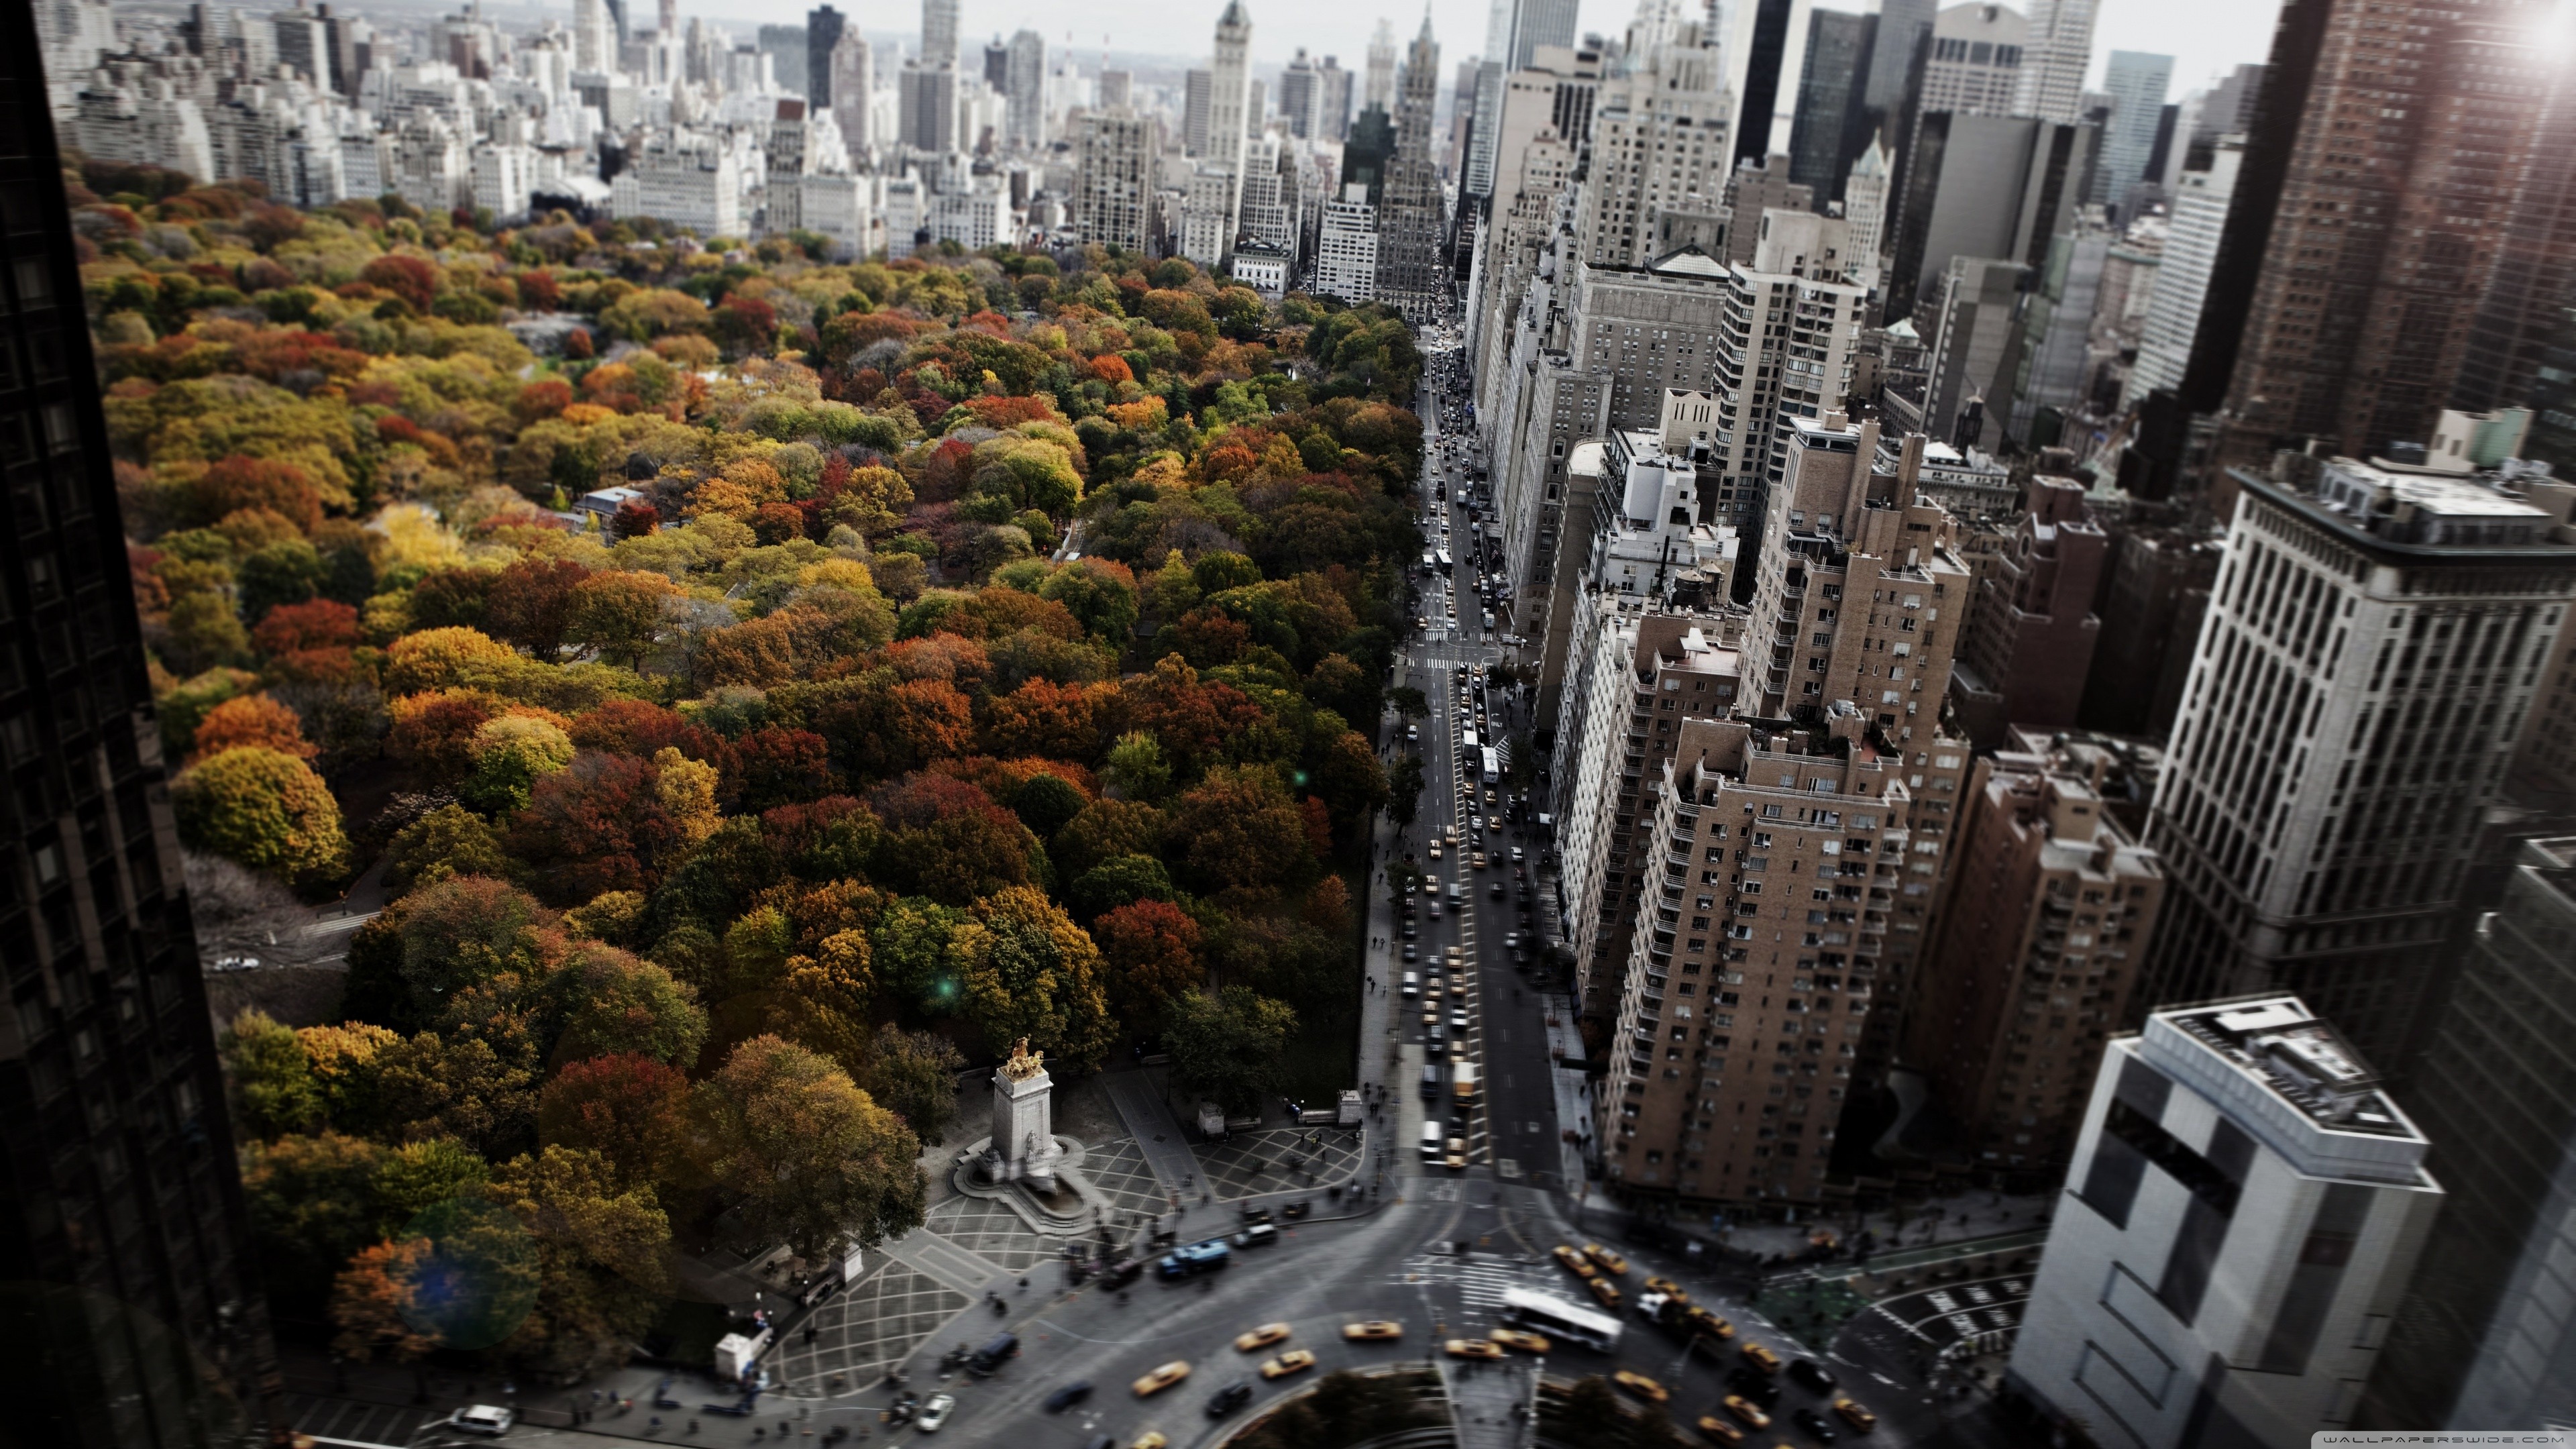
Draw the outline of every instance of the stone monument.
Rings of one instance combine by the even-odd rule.
[[[995,1075],[992,1135],[983,1166],[986,1179],[995,1183],[1019,1181],[1037,1193],[1052,1194],[1056,1188],[1056,1166],[1062,1154],[1052,1133],[1051,1080],[1043,1065],[1043,1053],[1031,1053],[1024,1037]]]

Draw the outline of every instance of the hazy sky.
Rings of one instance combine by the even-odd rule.
[[[1104,38],[1116,49],[1183,55],[1207,53],[1222,0],[963,0],[962,33],[973,42],[1028,26],[1044,34],[1050,45],[1096,56]],[[2174,54],[2173,100],[2240,63],[2264,60],[2279,0],[2101,0],[2094,77],[2099,80],[2102,56],[2114,48]],[[1284,63],[1299,45],[1316,54],[1336,54],[1346,68],[1359,69],[1369,35],[1382,15],[1393,21],[1401,46],[1421,25],[1420,0],[1396,10],[1350,0],[1245,0],[1253,20],[1255,62]],[[1431,0],[1432,19],[1447,71],[1482,47],[1488,11],[1486,0]],[[685,0],[682,9],[748,29],[747,22],[801,19],[805,6],[792,0],[742,0],[710,10]],[[918,31],[918,13],[914,0],[840,2],[870,31]],[[1606,33],[1621,31],[1635,11],[1635,0],[1584,0],[1578,27]]]

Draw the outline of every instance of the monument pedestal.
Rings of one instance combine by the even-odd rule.
[[[1042,1054],[1029,1054],[1024,1038],[994,1077],[992,1132],[983,1167],[987,1182],[1024,1182],[1035,1192],[1053,1194],[1056,1184],[1056,1166],[1062,1155],[1052,1131],[1051,1080],[1042,1065]]]

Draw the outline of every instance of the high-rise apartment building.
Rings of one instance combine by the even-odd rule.
[[[2167,739],[2179,706],[2223,547],[2215,535],[2190,530],[2127,525],[2114,537],[2107,581],[2099,597],[2100,628],[2078,718],[2085,727],[2133,737]]]
[[[997,95],[1008,96],[1010,48],[997,35],[993,41],[982,48],[982,80],[987,89]]]
[[[1715,333],[1709,385],[1715,399],[1715,423],[1710,442],[1713,473],[1705,506],[1710,517],[1756,536],[1766,526],[1768,489],[1783,475],[1788,437],[1796,419],[1814,419],[1848,406],[1854,361],[1871,301],[1867,286],[1845,281],[1847,223],[1800,210],[1769,209],[1737,213],[1743,233],[1755,239],[1750,262],[1727,269],[1728,299]]]
[[[832,109],[835,103],[831,57],[846,30],[846,17],[831,5],[823,5],[809,11],[806,26],[806,68],[804,77],[807,103],[819,109]],[[583,69],[610,68],[581,63]]]
[[[1726,178],[1721,219],[1725,227],[1723,251],[1726,260],[1736,265],[1751,265],[1764,231],[1754,221],[1770,211],[1808,212],[1813,208],[1813,189],[1790,178],[1790,157],[1777,151],[1769,156],[1740,160]]]
[[[2294,996],[2271,996],[2154,1012],[2141,1034],[2111,1040],[2094,1083],[2075,1157],[2019,1329],[2006,1383],[2066,1422],[2081,1421],[2096,1438],[2153,1449],[2215,1444],[2286,1445],[2351,1424],[2361,1388],[2381,1354],[2387,1322],[2443,1203],[2443,1190],[2423,1166],[2429,1143],[2384,1092],[2366,1060]]]
[[[1585,207],[1580,224],[1585,262],[1595,265],[1636,266],[1656,257],[1656,219],[1667,209],[1715,213],[1734,163],[1728,148],[1729,100],[1718,50],[1678,44],[1648,54],[1630,74],[1602,81],[1593,114],[1591,180],[1584,189]]]
[[[1108,110],[1133,107],[1133,73],[1123,69],[1103,69],[1097,76],[1095,97],[1097,109]]]
[[[2449,407],[2472,412],[2533,405],[2546,354],[2566,320],[2568,303],[2576,301],[2576,88],[2562,81],[2550,89],[2515,187],[2511,210],[2449,394]]]
[[[2313,438],[2360,458],[2383,452],[2391,441],[2421,440],[2460,370],[2470,328],[2505,233],[2516,178],[2558,65],[2528,40],[2526,10],[2505,0],[2388,6],[2369,0],[2292,0],[2285,6],[2205,320],[2237,330],[2225,400],[2224,462],[2260,466],[2275,443]],[[2229,339],[2204,336],[2199,348],[2214,371]],[[2208,406],[2187,382],[2187,400]]]
[[[2146,1000],[2176,1002],[2253,989],[2288,989],[2324,1007],[2374,1060],[2399,1061],[2423,1013],[2481,813],[2496,799],[2547,653],[2576,594],[2576,545],[2560,541],[2576,487],[2526,483],[2523,497],[2476,478],[2390,472],[2370,464],[2282,455],[2271,474],[2234,473],[2240,495],[2147,835],[2175,878],[2168,927],[2159,934]]]
[[[879,142],[874,121],[874,77],[872,48],[855,29],[846,31],[832,50],[831,67],[833,101],[830,108],[845,144],[853,152],[861,152]]]
[[[1805,727],[1767,719],[1693,716],[1685,694],[1657,695],[1653,718],[1676,720],[1672,755],[1650,793],[1654,809],[1640,823],[1654,870],[1651,920],[1640,921],[1617,993],[1609,1068],[1597,1105],[1605,1183],[1629,1199],[1810,1205],[1826,1197],[1825,1173],[1846,1104],[1871,1081],[1866,1038],[1887,1035],[1893,955],[1919,952],[1922,908],[1900,922],[1901,901],[1927,902],[1940,871],[1940,840],[1916,834],[1918,801],[1956,798],[1964,752],[1952,745],[1908,751],[1892,745],[1852,703],[1836,703]],[[1763,645],[1748,635],[1745,666],[1758,671]]]
[[[2182,170],[2169,207],[2167,227],[2134,363],[2124,383],[2121,406],[2129,409],[2155,389],[2179,390],[2189,365],[2244,155],[2244,137],[2233,134],[2216,139],[2205,168]]]
[[[1958,724],[1981,749],[2000,748],[2012,728],[2061,729],[2076,724],[2102,622],[2092,609],[2111,555],[2108,535],[2088,514],[2084,485],[2074,480],[2040,475],[2027,484],[2026,506],[2002,546],[1977,569],[1975,603],[1962,633],[1950,694]]]
[[[1041,34],[1025,27],[1013,35],[1007,47],[1005,95],[1007,99],[1006,126],[1008,141],[1015,147],[1032,150],[1046,144],[1046,44]]]
[[[2069,429],[2069,419],[2090,413],[2096,371],[2107,350],[2099,338],[2106,273],[2120,238],[2089,218],[2051,238],[2049,250],[2022,305],[2020,332],[2006,435],[2026,450],[2057,446]]]
[[[1461,185],[1466,195],[1492,196],[1498,171],[1510,164],[1508,154],[1501,149],[1497,137],[1506,78],[1535,64],[1541,47],[1570,48],[1576,43],[1576,0],[1498,0],[1491,8],[1484,52],[1480,57],[1472,95],[1472,125]]]
[[[1907,1059],[1926,1075],[1938,1105],[1966,1131],[1971,1160],[1985,1170],[2034,1174],[2060,1169],[2070,1160],[2108,1036],[2122,1026],[2161,907],[2165,881],[2157,860],[2113,817],[2108,797],[2121,761],[2102,746],[2039,730],[2015,731],[1998,753],[1978,756],[1964,792],[1931,945],[1906,1023]]]
[[[898,140],[903,146],[934,155],[947,155],[960,151],[959,104],[959,75],[954,66],[930,66],[908,61],[898,76]]]
[[[960,20],[961,0],[922,0],[921,41],[921,60],[926,65],[956,68],[962,64]]]
[[[2122,50],[2110,52],[2104,85],[2112,103],[2112,112],[2104,130],[2100,157],[2088,199],[2098,205],[2125,206],[2129,188],[2142,182],[2160,179],[2149,175],[2149,162],[2155,152],[2173,63],[2172,56]]]
[[[1214,78],[1212,70],[1192,68],[1185,73],[1184,81],[1181,124],[1184,155],[1201,158],[1207,154],[1211,127]]]
[[[2428,1161],[2448,1194],[2441,1230],[2427,1248],[2371,1382],[2365,1422],[2501,1430],[2524,1424],[2563,1422],[2576,1412],[2576,1303],[2566,1293],[2576,1272],[2576,1090],[2565,1074],[2563,1045],[2576,1037],[2576,837],[2525,841],[2498,909],[2479,920],[2426,1050],[2410,1072],[2406,1105],[2434,1146]]]
[[[12,490],[13,539],[0,565],[0,743],[12,788],[0,797],[0,960],[13,1008],[0,1014],[0,1279],[8,1280],[11,1436],[34,1444],[124,1449],[233,1444],[284,1433],[276,1368],[166,786],[71,230],[33,6],[0,7],[0,254],[10,303],[0,324],[11,357],[31,360],[0,389],[0,463]]]
[[[1440,243],[1445,230],[1444,199],[1432,145],[1432,130],[1439,80],[1439,52],[1427,12],[1422,27],[1407,49],[1394,116],[1395,148],[1379,198],[1376,296],[1418,323],[1429,318],[1438,299]]]
[[[1844,213],[1847,224],[1846,275],[1854,284],[1876,290],[1883,284],[1893,165],[1893,158],[1883,139],[1874,132],[1868,145],[1852,163],[1844,181]]]
[[[2029,40],[2028,22],[2021,12],[1991,0],[1979,0],[1942,9],[1932,23],[1930,50],[1923,69],[1919,110],[1925,115],[1938,112],[1987,116],[2013,115]]]
[[[1366,183],[1352,182],[1343,185],[1339,198],[1326,204],[1318,235],[1314,287],[1319,296],[1337,297],[1353,305],[1375,299],[1379,239],[1376,208]]]
[[[1302,139],[1318,136],[1318,115],[1321,97],[1319,74],[1305,47],[1297,47],[1294,55],[1282,73],[1277,100],[1279,114],[1287,123],[1291,136]]]
[[[1154,215],[1155,128],[1152,120],[1123,107],[1089,112],[1082,117],[1078,146],[1074,206],[1075,224],[1083,240],[1117,247],[1133,254],[1145,254],[1157,230]]]
[[[1559,201],[1571,177],[1579,143],[1562,118],[1587,118],[1601,69],[1599,52],[1549,48],[1531,67],[1506,76],[1496,129],[1498,152],[1505,162],[1495,179],[1495,191],[1477,236],[1467,292],[1464,351],[1476,373],[1476,395],[1480,403],[1491,398],[1490,380],[1505,350],[1486,346],[1488,339],[1502,335],[1518,308],[1542,247],[1553,228]]]
[[[2099,0],[2032,0],[2028,15],[2025,61],[2019,80],[2014,112],[2063,125],[2074,125],[2082,119],[2083,82],[2090,65],[2093,31]]]

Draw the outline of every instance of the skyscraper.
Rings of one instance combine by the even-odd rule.
[[[2033,0],[2028,17],[2028,46],[2013,113],[2069,125],[2081,121],[2083,82],[2090,65],[2093,29],[2099,0]]]
[[[1880,16],[1819,8],[1810,15],[1807,51],[1794,100],[1794,125],[1785,138],[1792,180],[1809,187],[1815,198],[1841,200],[1845,174],[1877,132],[1867,105],[1865,87]],[[1775,144],[1784,139],[1775,132]]]
[[[1229,0],[1216,26],[1205,156],[1216,163],[1240,170],[1245,139],[1251,122],[1248,55],[1252,24],[1242,0]]]
[[[2544,355],[2576,295],[2576,88],[2562,79],[2551,88],[2520,176],[2499,248],[2464,349],[2461,369],[2451,388],[2449,406],[2470,412],[2530,405]]]
[[[1208,153],[1214,78],[1210,70],[1192,68],[1185,73],[1182,112],[1182,139],[1185,156],[1200,157]]]
[[[1997,116],[2014,115],[2023,69],[2029,61],[2029,23],[2023,15],[2003,4],[1982,0],[1943,9],[1933,21],[1921,82],[1919,111]]]
[[[2179,389],[2188,366],[2244,156],[2244,137],[2233,135],[2218,139],[2205,170],[2184,170],[2170,205],[2167,230],[2149,301],[2137,356],[2124,385],[2121,407],[2132,407],[2154,389]]]
[[[2374,0],[2291,0],[2284,6],[2192,372],[2184,392],[2195,407],[2211,407],[2200,384],[2230,359],[2223,460],[2260,465],[2276,442],[2318,437],[2340,452],[2366,457],[2395,440],[2420,440],[2449,394],[2504,231],[2512,194],[2502,180],[2518,171],[2557,62],[2526,36],[2526,10],[2505,0],[2410,0],[2391,12]],[[2422,37],[2409,64],[2395,65],[2381,48],[2387,28]]]
[[[1278,109],[1292,136],[1303,139],[1319,135],[1318,118],[1321,97],[1318,72],[1304,47],[1299,47],[1283,72],[1279,86]]]
[[[960,63],[960,0],[922,0],[922,60],[925,65],[957,67]]]
[[[1395,147],[1380,198],[1377,295],[1417,323],[1430,317],[1439,284],[1438,252],[1445,222],[1442,190],[1432,147],[1432,126],[1439,82],[1439,52],[1428,14],[1408,49],[1400,80],[1395,120]]]
[[[1670,45],[1648,55],[1633,72],[1601,84],[1594,115],[1592,182],[1584,188],[1584,214],[1579,224],[1585,262],[1597,265],[1639,265],[1655,257],[1655,222],[1666,209],[1716,213],[1733,163],[1727,141],[1728,99],[1718,50]]]
[[[830,72],[833,101],[830,108],[846,145],[853,151],[860,151],[878,142],[872,121],[873,65],[872,49],[856,29],[846,30],[832,50]]]
[[[2176,883],[2151,965],[2148,1002],[2195,1000],[2246,990],[2288,989],[2325,1008],[2373,1060],[2400,1061],[2423,1012],[2481,814],[2497,797],[2545,655],[2576,592],[2576,546],[2551,541],[2576,491],[2560,484],[2517,497],[2473,478],[2391,473],[2368,464],[2283,455],[2272,472],[2233,471],[2241,493],[2147,831]]]
[[[1016,147],[1033,150],[1045,144],[1046,112],[1045,100],[1046,45],[1039,32],[1024,28],[1014,34],[1008,44],[1005,94],[1007,98],[1006,126],[1010,143]]]
[[[1340,67],[1335,56],[1327,55],[1318,69],[1318,93],[1316,107],[1316,138],[1338,141],[1348,138],[1352,111],[1352,73]]]
[[[2110,54],[2105,84],[2114,106],[2102,140],[2101,156],[2088,199],[2098,205],[2125,206],[2129,188],[2149,178],[2148,163],[2155,150],[2173,63],[2171,56],[2117,50]]]
[[[1732,7],[1732,23],[1724,48],[1727,88],[1737,106],[1728,132],[1734,161],[1760,160],[1772,153],[1788,151],[1809,48],[1808,37],[1812,13],[1810,0],[1740,0]]]
[[[11,483],[13,539],[0,564],[0,734],[12,788],[0,796],[0,954],[13,1008],[0,1016],[0,1280],[0,1349],[10,1361],[12,1435],[31,1443],[121,1449],[234,1444],[280,1431],[277,1374],[179,858],[121,525],[33,6],[0,6],[0,237],[12,304],[0,324],[11,356],[39,360],[0,391],[0,463]]]
[[[2157,1011],[2140,1034],[2110,1040],[2092,1090],[2076,1154],[2019,1330],[2006,1381],[2060,1418],[2141,1449],[2297,1443],[2318,1431],[2349,1427],[2359,1387],[2381,1355],[2386,1308],[2415,1262],[2444,1203],[2443,1187],[2422,1166],[2429,1143],[2383,1091],[2368,1061],[2295,996]]]
[[[1361,103],[1362,109],[1377,107],[1392,117],[1397,107],[1397,50],[1390,22],[1381,18],[1372,36],[1366,54],[1364,81]]]
[[[806,98],[812,107],[828,110],[834,106],[832,55],[845,30],[845,16],[831,5],[823,5],[809,11],[806,28]]]
[[[1144,253],[1153,234],[1154,164],[1154,126],[1152,120],[1121,106],[1090,112],[1083,117],[1078,147],[1074,206],[1075,222],[1083,240],[1115,246],[1136,254]]]

